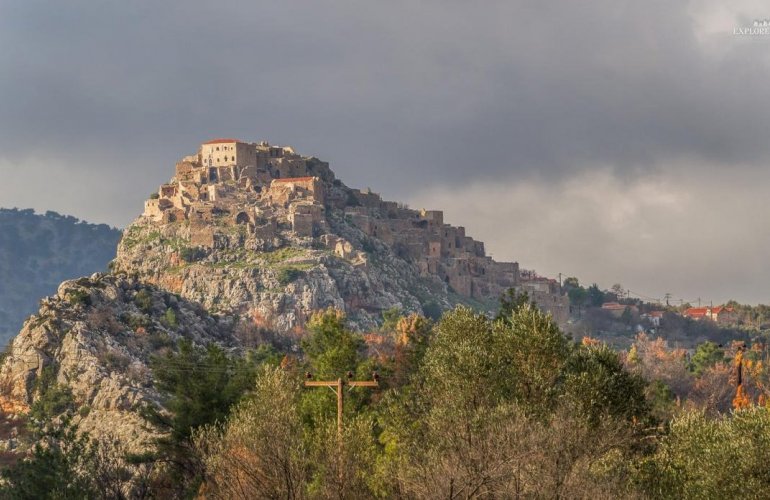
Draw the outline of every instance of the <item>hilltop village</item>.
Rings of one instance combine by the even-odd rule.
[[[175,176],[145,203],[143,217],[159,225],[185,222],[189,227],[189,241],[192,246],[213,249],[226,245],[221,241],[236,228],[254,240],[268,242],[289,231],[294,238],[308,239],[357,266],[367,266],[368,253],[332,230],[326,216],[331,212],[343,214],[345,221],[391,248],[397,256],[413,264],[421,276],[439,278],[456,294],[474,300],[495,300],[509,288],[525,291],[560,323],[567,322],[570,304],[556,281],[540,277],[532,273],[520,273],[517,262],[497,262],[485,254],[484,244],[466,235],[465,228],[445,224],[442,211],[412,209],[392,201],[384,201],[376,192],[347,188],[334,174],[327,163],[313,157],[300,156],[289,146],[274,146],[266,142],[248,143],[235,139],[215,139],[202,144],[196,154],[185,157],[176,165]]]

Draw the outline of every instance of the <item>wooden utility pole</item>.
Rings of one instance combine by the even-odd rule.
[[[337,419],[338,437],[341,441],[342,437],[343,425],[344,395],[344,387],[348,385],[351,389],[354,387],[379,387],[379,375],[374,371],[372,381],[360,381],[346,380],[339,378],[335,381],[315,381],[311,380],[313,376],[309,371],[306,375],[305,387],[328,387],[337,395]],[[353,373],[348,371],[347,378],[352,380]]]

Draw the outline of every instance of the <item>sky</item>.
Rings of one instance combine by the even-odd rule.
[[[616,283],[647,299],[670,293],[676,301],[770,303],[770,266],[765,265],[770,244],[770,167],[770,35],[735,35],[736,30],[770,17],[770,3],[760,1],[601,0],[585,2],[389,0],[171,1],[0,0],[0,206],[51,210],[123,228],[142,211],[143,200],[172,175],[174,163],[209,138],[230,137],[293,146],[298,152],[325,159],[348,186],[368,188],[415,208],[444,209],[446,222],[464,226],[498,260],[512,260],[545,276],[569,275],[608,288]]]

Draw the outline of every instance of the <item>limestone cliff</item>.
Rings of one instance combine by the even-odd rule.
[[[35,386],[45,370],[49,370],[57,382],[71,390],[75,404],[80,408],[75,421],[81,430],[91,432],[93,436],[110,435],[115,437],[130,450],[139,451],[144,449],[152,435],[137,412],[138,408],[148,402],[162,402],[155,389],[148,364],[150,356],[174,347],[178,339],[187,338],[199,344],[217,343],[226,348],[235,348],[232,319],[212,317],[199,305],[157,288],[128,278],[98,274],[88,278],[62,282],[55,296],[44,299],[38,313],[29,318],[4,355],[0,369],[0,406],[5,413],[25,412],[36,396]]]

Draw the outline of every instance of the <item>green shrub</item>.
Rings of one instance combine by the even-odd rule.
[[[165,325],[171,328],[176,328],[178,325],[176,314],[173,308],[169,307],[166,311],[164,316],[163,321]]]
[[[293,282],[299,278],[304,275],[304,272],[298,269],[290,267],[285,267],[280,270],[278,274],[278,280],[280,284],[284,286],[289,284]]]
[[[110,350],[106,352],[101,356],[101,360],[106,368],[112,370],[116,370],[120,371],[124,370],[128,367],[130,363],[130,359],[126,356],[119,352]]]
[[[206,255],[203,249],[199,247],[182,247],[179,251],[180,258],[186,262],[191,263],[202,259]]]
[[[360,206],[360,203],[358,199],[353,193],[352,191],[348,191],[346,202],[346,206],[352,206],[350,207]]]
[[[31,406],[30,411],[30,417],[37,422],[44,422],[49,420],[54,417],[74,408],[74,400],[70,388],[61,385],[56,382],[56,375],[52,366],[45,367],[35,383],[35,387],[36,399]]]
[[[149,345],[152,350],[156,351],[163,348],[170,347],[174,346],[175,344],[171,337],[167,333],[163,332],[152,332],[147,337]]]
[[[377,250],[374,244],[371,239],[367,238],[366,238],[362,240],[362,249],[367,253],[373,253]]]
[[[121,317],[121,320],[131,328],[131,329],[136,330],[141,327],[145,328],[151,325],[151,321],[147,316],[139,314],[126,314]]]
[[[436,302],[431,300],[427,302],[422,305],[424,316],[437,322],[440,319],[444,311],[442,307]]]
[[[74,306],[79,305],[87,306],[91,304],[90,294],[84,290],[77,289],[69,292],[67,297],[70,304]]]
[[[142,289],[135,295],[134,302],[139,309],[146,313],[150,313],[152,309],[152,295],[147,289]]]

